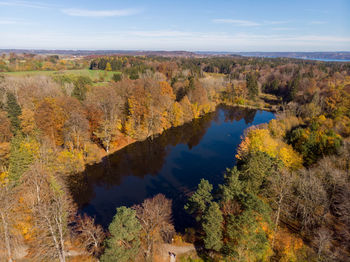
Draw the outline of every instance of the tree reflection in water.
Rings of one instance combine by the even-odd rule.
[[[189,193],[194,190],[201,178],[205,178],[214,184],[220,183],[222,179],[222,174],[225,169],[234,165],[234,154],[244,129],[253,124],[258,124],[266,122],[273,118],[273,114],[268,112],[221,106],[217,110],[182,126],[170,129],[156,138],[134,143],[105,158],[99,163],[87,166],[84,172],[70,177],[69,185],[75,200],[81,211],[95,217],[97,222],[107,227],[115,213],[116,207],[123,205],[129,206],[140,203],[146,198],[162,193],[173,200],[173,213],[176,230],[181,231],[192,222],[182,209]]]

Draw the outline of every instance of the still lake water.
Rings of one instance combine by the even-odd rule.
[[[274,118],[274,113],[263,111],[221,106],[217,110],[182,126],[170,129],[156,138],[134,143],[107,157],[100,163],[87,167],[84,173],[76,175],[76,181],[71,181],[71,189],[75,200],[78,204],[81,212],[96,218],[96,222],[107,228],[115,213],[116,208],[123,205],[130,207],[135,204],[142,203],[144,199],[148,198],[160,193],[173,200],[173,219],[177,231],[182,231],[186,227],[190,226],[192,219],[184,212],[183,208],[189,193],[195,190],[201,178],[205,178],[215,186],[223,181],[223,174],[226,169],[234,166],[236,150],[245,129],[250,126],[265,123]]]

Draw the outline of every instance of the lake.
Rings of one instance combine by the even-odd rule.
[[[201,178],[205,178],[215,186],[223,181],[223,174],[226,169],[234,166],[236,150],[245,129],[253,125],[265,123],[274,118],[274,114],[270,112],[232,107],[219,106],[217,110],[182,126],[169,129],[156,138],[134,143],[109,156],[104,158],[102,162],[86,167],[84,173],[78,174],[70,181],[71,191],[81,213],[85,213],[96,218],[96,222],[107,228],[115,213],[116,208],[123,205],[128,206],[141,203],[145,199],[160,193],[173,200],[173,220],[177,231],[183,231],[185,227],[191,226],[192,220],[184,211],[183,207],[190,193],[195,190]]]

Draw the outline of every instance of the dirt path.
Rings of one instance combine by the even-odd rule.
[[[162,249],[162,256],[164,257],[165,261],[169,261],[170,257],[168,252],[173,253],[178,257],[180,255],[193,251],[195,251],[195,249],[194,245],[190,244],[188,244],[181,246],[169,244],[163,244]]]

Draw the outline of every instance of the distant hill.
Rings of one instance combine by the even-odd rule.
[[[49,54],[64,55],[87,56],[91,56],[98,55],[96,56],[107,55],[119,55],[142,56],[152,56],[175,57],[196,57],[219,56],[240,56],[263,57],[267,57],[272,58],[279,57],[294,58],[299,59],[342,60],[350,60],[350,51],[334,52],[236,52],[202,51],[191,52],[187,51],[156,51],[134,50],[56,50],[34,49],[0,49],[0,53],[12,53],[21,54],[25,53],[30,54],[43,54],[41,55]]]
[[[55,50],[33,49],[0,49],[0,53],[12,53],[21,54],[25,53],[36,54],[46,54],[69,55],[83,56],[94,55],[128,55],[135,56],[139,55],[152,56],[152,55],[156,56],[175,57],[173,56],[180,57],[193,57],[198,55],[192,52],[184,51],[155,51],[133,50]]]

